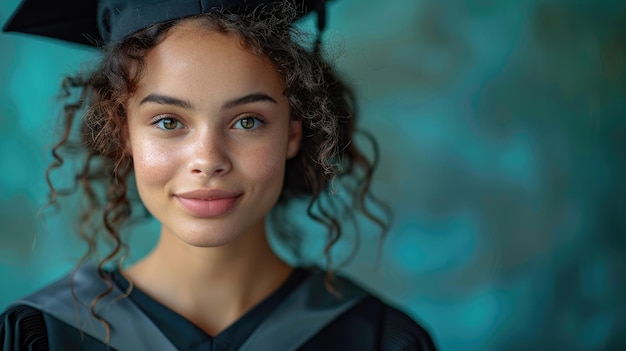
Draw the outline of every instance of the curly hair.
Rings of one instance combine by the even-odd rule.
[[[346,220],[356,221],[356,215],[360,213],[380,227],[382,239],[387,232],[389,217],[385,206],[372,196],[370,187],[377,160],[376,142],[366,133],[374,146],[374,158],[370,161],[352,141],[356,126],[356,105],[352,91],[320,53],[319,42],[309,41],[291,25],[296,15],[292,8],[267,6],[245,15],[238,15],[222,11],[216,11],[189,18],[152,25],[118,43],[105,47],[102,62],[90,73],[67,77],[62,83],[62,98],[70,99],[74,91],[79,90],[78,99],[66,103],[62,117],[63,132],[59,141],[52,149],[54,160],[47,170],[46,176],[51,192],[50,203],[55,203],[58,195],[66,195],[81,189],[88,202],[80,217],[79,235],[88,243],[88,251],[79,264],[95,253],[100,236],[114,243],[111,249],[97,265],[102,278],[108,281],[109,288],[94,300],[91,307],[92,313],[97,317],[94,308],[100,298],[111,292],[112,286],[103,270],[103,265],[115,260],[126,247],[120,235],[121,228],[131,217],[134,197],[129,182],[132,177],[133,164],[125,146],[126,120],[126,103],[136,90],[145,65],[144,58],[147,51],[159,44],[169,30],[182,21],[196,21],[206,28],[238,37],[246,48],[257,55],[269,58],[285,81],[285,95],[288,99],[292,119],[302,121],[303,137],[299,153],[287,162],[283,187],[277,204],[269,215],[276,235],[291,248],[296,257],[301,257],[300,232],[286,213],[293,198],[308,201],[307,213],[312,219],[327,227],[325,253],[327,271],[332,272],[330,249],[342,237],[342,223]],[[51,172],[65,164],[62,150],[78,151],[85,156],[72,191],[57,190],[51,180]],[[336,195],[336,181],[348,178],[353,180],[340,183],[349,196],[350,204]],[[72,140],[72,130],[80,126],[80,140]],[[376,213],[369,208],[371,204],[384,211]]]

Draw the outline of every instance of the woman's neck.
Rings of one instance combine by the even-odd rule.
[[[262,224],[258,229],[252,231],[236,241],[220,247],[201,248],[189,245],[164,230],[156,247],[147,257],[128,269],[126,273],[135,286],[155,299],[196,324],[208,333],[213,335],[217,334],[274,291],[284,282],[292,271],[291,267],[277,257],[268,244]]]

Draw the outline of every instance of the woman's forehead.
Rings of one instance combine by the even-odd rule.
[[[274,66],[268,57],[254,53],[237,34],[223,33],[213,29],[205,27],[198,21],[185,21],[175,26],[169,31],[161,42],[147,52],[146,57],[147,70],[158,68],[163,70],[194,67],[199,75],[209,71],[217,77],[222,73],[236,75],[244,79],[246,75],[256,75],[262,72],[266,74],[278,74],[278,70]]]
[[[270,95],[276,99],[281,99],[285,88],[284,79],[268,58],[255,54],[242,43],[240,38],[233,34],[225,34],[211,29],[207,29],[195,22],[185,22],[173,27],[161,42],[147,53],[142,77],[139,82],[136,98],[142,99],[143,95],[151,94],[155,92],[184,97],[201,104],[211,97],[220,100],[226,100],[245,93],[262,92]]]

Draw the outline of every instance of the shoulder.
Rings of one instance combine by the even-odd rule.
[[[436,349],[429,332],[404,312],[379,298],[355,282],[343,276],[337,276],[337,290],[342,296],[346,289],[352,293],[356,292],[361,296],[360,301],[338,318],[321,333],[333,336],[335,341],[337,337],[344,339],[340,335],[357,335],[360,343],[357,348],[362,349],[366,344],[375,346],[375,350],[396,351],[432,351]],[[350,339],[348,348],[355,349],[355,341]]]
[[[375,335],[373,342],[377,345],[376,350],[393,351],[434,351],[436,348],[428,331],[403,311],[384,302],[372,295],[368,295],[364,300],[353,309],[346,314],[345,319],[350,320],[350,324],[355,325],[361,324],[368,328],[358,328]]]
[[[20,299],[11,303],[5,311],[0,314],[0,346],[2,350],[49,350],[49,337],[48,332],[47,317],[41,306],[46,301],[58,301],[55,292],[60,290],[64,277],[42,288],[28,296]]]
[[[0,315],[0,347],[4,350],[48,350],[48,338],[45,321],[42,312],[32,307],[24,305],[13,305]]]
[[[405,313],[396,308],[390,306],[380,301],[381,306],[380,325],[380,340],[379,342],[381,350],[419,350],[430,351],[436,349],[431,337],[425,329]]]
[[[87,294],[93,294],[103,291],[106,286],[95,270],[88,267],[79,269],[75,275],[69,273],[28,296],[14,301],[0,316],[0,350],[50,350],[83,349],[95,350],[106,349],[98,340],[84,333],[82,329],[78,327],[80,320],[85,321],[91,316],[88,309],[80,306],[89,306],[91,300],[80,297]],[[77,298],[83,302],[77,304]],[[72,284],[72,277],[79,278],[74,280]],[[80,319],[76,314],[80,312]]]

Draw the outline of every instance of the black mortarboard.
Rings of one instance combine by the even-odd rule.
[[[216,8],[222,8],[239,13],[253,10],[263,4],[270,3],[291,2],[302,16],[314,10],[318,12],[318,27],[321,32],[325,25],[325,0],[65,0],[61,2],[48,0],[23,0],[21,4],[2,30],[33,34],[88,45],[97,45],[120,41],[129,35],[152,24],[192,16],[210,11]]]

